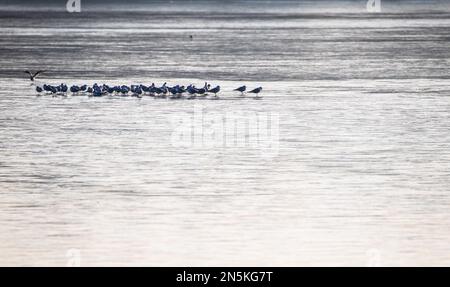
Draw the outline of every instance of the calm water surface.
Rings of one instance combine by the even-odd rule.
[[[80,251],[82,265],[391,265],[450,265],[450,76],[450,13],[378,14],[248,14],[230,13],[199,16],[194,13],[157,14],[141,12],[130,15],[117,12],[73,15],[54,12],[4,12],[0,17],[0,265],[47,265],[66,266],[71,248]],[[101,83],[120,84],[164,82],[202,85],[205,80],[222,85],[220,100],[169,100],[165,99],[73,96],[65,97],[36,96],[21,70],[42,68],[50,70],[38,83]],[[278,120],[271,130],[275,136],[275,148],[268,150],[260,146],[182,146],[173,137],[179,120],[199,112],[225,118],[228,112],[242,113],[251,122],[255,115],[274,115]],[[264,99],[242,98],[230,91],[243,83],[251,87],[264,86]],[[212,128],[205,123],[205,132]]]

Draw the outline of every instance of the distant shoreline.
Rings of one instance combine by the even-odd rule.
[[[264,13],[303,14],[344,13],[354,14],[355,13],[367,13],[366,4],[367,0],[343,1],[266,1],[250,0],[227,2],[217,0],[173,1],[166,1],[160,0],[149,3],[142,3],[137,0],[130,0],[126,4],[113,1],[107,1],[107,3],[92,3],[93,1],[86,3],[82,1],[82,12],[111,12],[115,11],[124,12],[136,12],[173,13],[239,13],[243,14]],[[418,1],[406,0],[393,2],[385,0],[382,0],[383,13],[446,13],[450,12],[450,1],[446,0],[422,1]],[[8,12],[66,12],[66,0],[57,1],[56,3],[29,1],[15,1],[5,4],[0,4],[0,11]]]

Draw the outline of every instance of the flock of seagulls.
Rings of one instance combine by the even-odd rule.
[[[206,82],[202,88],[198,88],[192,84],[186,87],[182,85],[169,86],[165,83],[159,87],[153,83],[149,86],[141,84],[128,86],[127,85],[111,86],[104,84],[100,85],[96,84],[89,86],[85,84],[80,86],[76,85],[68,86],[63,83],[57,86],[45,84],[42,86],[36,86],[36,90],[39,94],[44,93],[50,94],[54,96],[60,95],[64,95],[68,93],[77,94],[86,94],[93,97],[112,96],[131,96],[140,98],[144,96],[149,96],[161,98],[182,99],[180,98],[194,99],[198,97],[206,97],[211,94],[214,94],[214,99],[218,99],[218,94],[222,88],[218,85],[212,88],[211,85]],[[250,94],[254,94],[256,98],[260,98],[259,94],[262,90],[262,86],[246,92]],[[241,96],[245,96],[246,86],[243,86],[233,90],[241,92]]]
[[[99,85],[96,83],[90,87],[86,84],[69,86],[63,83],[57,86],[45,84],[42,86],[36,86],[36,92],[40,94],[45,93],[55,96],[60,95],[65,95],[69,92],[73,94],[86,94],[93,97],[100,97],[108,95],[125,96],[131,96],[140,98],[144,96],[149,96],[161,98],[181,99],[182,98],[192,99],[206,97],[211,94],[214,94],[214,99],[218,99],[218,93],[222,90],[219,85],[212,87],[209,83],[205,82],[204,87],[198,88],[192,84],[186,87],[182,85],[168,86],[166,82],[161,86],[157,86],[153,83],[148,86],[142,84],[110,86],[105,84]],[[262,87],[258,87],[247,92],[249,94],[254,94],[255,98],[260,98],[259,94],[262,90]],[[33,81],[40,74],[45,71],[39,71],[34,74],[28,71],[24,72],[30,75],[30,80]],[[240,92],[242,97],[246,94],[247,87],[244,85],[233,90]]]

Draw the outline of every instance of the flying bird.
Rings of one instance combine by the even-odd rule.
[[[244,86],[246,85],[242,86],[234,90],[234,91],[238,91],[242,93],[240,94],[243,95],[243,94],[246,90],[246,86]]]
[[[30,80],[33,81],[34,81],[35,78],[39,75],[45,72],[46,71],[40,70],[35,73],[34,74],[27,70],[23,72],[26,73],[30,76]]]

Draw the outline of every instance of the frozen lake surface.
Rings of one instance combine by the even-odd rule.
[[[58,12],[24,12],[2,11],[0,19],[0,265],[48,265],[65,266],[73,253],[79,252],[82,265],[219,265],[450,265],[450,203],[450,14],[433,12],[384,14],[300,13],[206,13],[199,17],[197,13],[107,12],[85,12],[75,15]],[[219,100],[177,100],[123,97],[90,98],[85,96],[54,97],[37,95],[21,70],[49,69],[38,83],[98,83],[121,84],[164,82],[202,85],[205,80],[223,87]],[[212,138],[211,131],[218,130],[207,120],[186,125],[183,120],[197,117],[232,120],[233,113],[242,116],[250,125],[262,117],[271,118],[270,137],[264,137],[264,126],[259,130],[260,142],[193,142],[191,138],[176,139],[178,133],[186,134],[200,126],[203,137]],[[264,86],[263,99],[242,98],[230,91],[242,84],[252,87]],[[251,130],[244,138],[252,138]]]

